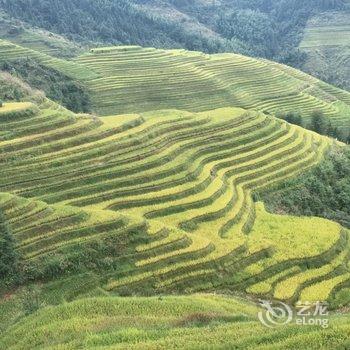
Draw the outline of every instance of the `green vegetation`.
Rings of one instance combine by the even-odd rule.
[[[350,131],[345,128],[342,128],[342,126],[334,126],[331,120],[324,115],[322,111],[318,110],[314,110],[311,114],[311,119],[310,123],[305,125],[302,115],[298,112],[280,112],[276,113],[276,117],[283,119],[289,123],[303,127],[305,127],[322,135],[327,135],[339,141],[346,143],[350,143]]]
[[[327,135],[332,137],[335,139],[345,143],[349,143],[350,139],[350,131],[346,129],[341,126],[334,126],[331,120],[326,118],[322,111],[315,110],[311,115],[311,123],[309,126],[310,129],[322,135]],[[302,125],[302,120],[299,115],[298,117],[291,120],[291,122],[295,122],[298,125]],[[288,120],[288,114],[287,116],[287,122]]]
[[[17,250],[21,257],[21,285],[31,281],[53,281],[59,276],[65,277],[85,273],[93,273],[99,290],[107,293],[147,295],[157,293],[209,291],[219,288],[256,294],[263,290],[264,297],[270,297],[276,282],[307,269],[316,269],[329,265],[338,253],[347,254],[348,232],[335,223],[317,218],[283,217],[266,213],[262,205],[255,205],[252,200],[252,192],[296,175],[318,163],[326,150],[333,142],[327,138],[261,113],[235,108],[225,108],[199,113],[170,110],[99,118],[86,115],[76,115],[49,101],[37,105],[27,104],[5,104],[0,121],[6,132],[0,145],[3,177],[0,181],[0,204],[8,218],[17,242]],[[335,295],[332,291],[348,281],[347,270],[338,270],[335,265],[329,272],[338,282],[324,288],[328,300]],[[262,289],[255,287],[260,283],[270,283],[271,287]],[[315,278],[312,274],[306,285],[311,287]],[[297,299],[304,289],[300,288],[292,298]]]
[[[189,25],[184,25],[183,21],[174,20],[168,16],[162,16],[163,11],[152,12],[152,6],[143,6],[144,2],[127,0],[113,1],[96,1],[86,0],[77,2],[48,0],[22,2],[2,0],[0,4],[0,8],[12,18],[19,19],[33,26],[42,28],[65,36],[69,39],[85,43],[134,44],[158,47],[178,48],[183,47],[194,50],[200,50],[214,52],[227,49],[231,50],[240,47],[220,37],[204,25],[200,25],[196,19]],[[64,16],[59,16],[58,13],[64,13]],[[162,9],[162,4],[154,4],[159,5]]]
[[[139,0],[76,1],[58,0],[0,0],[0,38],[56,57],[74,57],[83,49],[79,46],[130,45],[150,46],[160,48],[182,48],[210,53],[231,52],[270,59],[304,70],[319,78],[346,89],[349,87],[348,47],[346,43],[349,7],[349,0],[295,0],[291,1],[279,0],[272,1],[240,0],[229,1],[221,0],[210,1],[156,0],[149,1]]]
[[[32,89],[29,85],[25,83],[21,80],[10,74],[5,72],[0,72],[0,97],[1,101],[35,101],[39,102],[43,100],[44,96],[42,92]]]
[[[350,63],[348,58],[350,53],[350,6],[347,11],[328,12],[320,14],[311,18],[307,25],[303,39],[300,44],[300,48],[306,55],[306,60],[302,67],[304,71],[330,83],[348,90],[350,89]]]
[[[10,73],[28,84],[33,88],[44,91],[47,97],[61,104],[67,108],[75,112],[89,112],[91,108],[90,103],[90,96],[84,87],[72,79],[57,71],[51,68],[43,66],[32,59],[27,58],[10,61],[4,61],[0,67],[2,71]],[[16,100],[20,100],[18,93],[14,93],[14,97]]]
[[[75,56],[82,52],[83,48],[72,42],[54,33],[46,31],[42,29],[34,28],[27,24],[8,16],[4,12],[0,12],[0,38],[6,40],[10,41],[15,44],[31,49],[56,57],[65,58],[70,58]]]
[[[25,200],[22,198],[1,194],[1,205],[7,216],[12,229],[12,234],[17,239],[16,252],[21,255],[20,263],[16,271],[17,283],[23,285],[34,280],[54,280],[63,275],[83,273],[87,271],[94,272],[98,271],[106,273],[110,270],[117,271],[125,269],[133,263],[132,255],[137,244],[146,244],[151,238],[147,236],[147,228],[144,221],[127,217],[114,212],[93,210],[84,210],[72,207],[50,206],[42,202]],[[6,254],[3,258],[8,260],[10,267],[10,261]]]
[[[257,1],[236,0],[233,2],[222,1],[214,13],[218,13],[218,18],[216,24],[217,30],[226,38],[239,40],[247,45],[250,49],[249,54],[254,56],[263,57],[285,63],[299,68],[304,59],[303,55],[298,49],[299,42],[307,21],[310,16],[320,11],[341,8],[343,8],[343,1],[320,1],[314,0],[308,1],[296,0],[292,2],[288,1]]]
[[[350,215],[349,148],[326,133],[343,140],[350,132],[350,94],[284,65],[232,54],[209,55],[181,50],[161,50],[131,46],[95,48],[69,61],[5,41],[0,41],[0,65],[8,71],[0,74],[0,154],[0,349],[15,349],[75,349],[183,348],[292,349],[348,348],[350,330],[349,316],[330,315],[330,328],[300,327],[294,324],[268,329],[257,321],[257,307],[238,299],[201,293],[223,293],[252,299],[280,300],[292,305],[317,300],[330,302],[330,309],[348,309],[350,283]],[[64,103],[69,109],[49,99],[22,79]],[[91,105],[91,110],[101,115],[77,114],[73,110],[86,111]]]
[[[12,234],[6,220],[4,213],[0,209],[0,278],[2,282],[15,277],[17,270],[18,257],[15,248],[15,242]]]
[[[350,147],[341,148],[334,148],[327,154],[325,159],[316,167],[303,175],[294,179],[291,179],[277,185],[271,192],[265,193],[259,197],[266,203],[267,207],[270,211],[281,213],[287,213],[295,215],[303,215],[325,217],[329,219],[337,221],[350,229],[350,222],[349,218],[350,212],[350,181],[349,177],[350,169]]]
[[[212,55],[204,55],[200,53],[181,51],[169,51],[150,49],[143,49],[139,47],[117,47],[113,48],[95,49],[89,53],[78,57],[75,63],[97,74],[98,78],[85,81],[90,90],[93,108],[100,114],[105,115],[116,113],[126,113],[171,108],[199,111],[213,108],[234,105],[248,109],[255,109],[270,113],[298,111],[306,125],[311,123],[312,113],[316,110],[321,112],[332,121],[332,125],[342,127],[345,131],[350,129],[350,121],[349,93],[335,88],[285,66],[232,54]]]
[[[228,50],[241,47],[254,55],[272,58],[291,59],[297,52],[298,41],[306,22],[311,15],[323,10],[343,8],[343,1],[325,0],[321,2],[316,0],[291,2],[285,1],[254,1],[238,0],[228,3],[224,1],[210,2],[194,1],[190,3],[180,0],[147,2],[136,0],[108,1],[94,1],[86,0],[78,2],[47,0],[39,0],[25,2],[2,0],[0,4],[2,9],[9,15],[41,28],[65,35],[70,38],[82,41],[94,41],[115,44],[132,44],[167,47],[182,47],[192,50],[201,50],[207,52],[216,52],[220,50]],[[58,13],[65,13],[65,16],[58,16]],[[260,33],[258,36],[251,33]]]
[[[156,349],[199,349],[204,348],[251,349],[295,349],[303,343],[304,349],[344,349],[348,347],[349,321],[347,316],[331,316],[329,328],[321,330],[315,326],[299,327],[295,325],[267,328],[260,324],[256,319],[258,309],[254,306],[238,299],[211,295],[197,295],[188,297],[134,298],[94,298],[84,299],[57,306],[44,308],[35,314],[25,318],[7,330],[0,341],[0,347],[7,349],[28,349],[28,343],[33,348],[49,349],[53,348],[66,349]]]
[[[201,53],[181,50],[161,50],[137,47],[117,47],[94,49],[70,61],[59,59],[0,40],[0,63],[11,65],[14,60],[29,58],[34,71],[50,72],[55,77],[51,86],[56,87],[61,92],[73,84],[74,95],[68,98],[67,104],[80,106],[84,110],[90,105],[86,93],[90,95],[92,110],[100,115],[108,115],[124,113],[141,113],[146,111],[175,108],[194,112],[235,105],[247,109],[254,109],[269,113],[285,114],[296,112],[301,116],[303,126],[310,127],[313,113],[321,113],[327,120],[327,125],[332,125],[328,134],[336,136],[334,130],[341,130],[339,138],[346,141],[350,128],[350,94],[344,91],[331,86],[291,68],[268,61],[252,59],[247,57],[231,54],[205,55]],[[24,68],[18,69],[23,72],[22,76],[33,70]],[[42,74],[38,74],[38,81],[43,82]]]

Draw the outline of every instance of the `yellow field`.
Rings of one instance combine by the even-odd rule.
[[[48,101],[42,105],[8,104],[4,106],[4,115],[14,115],[0,120],[8,136],[0,142],[0,161],[4,176],[0,179],[1,203],[18,243],[18,249],[34,279],[51,275],[54,268],[64,275],[80,254],[77,272],[93,258],[98,272],[99,285],[105,292],[124,293],[134,290],[145,293],[180,291],[185,292],[206,291],[224,287],[257,295],[295,301],[314,294],[312,287],[320,285],[326,299],[349,281],[348,271],[338,269],[341,262],[346,259],[348,233],[337,224],[323,219],[280,216],[267,213],[261,203],[253,203],[252,192],[298,174],[319,162],[327,148],[332,146],[331,140],[261,113],[240,108],[224,108],[198,113],[170,110],[99,118],[86,115],[76,115]],[[342,258],[336,259],[340,250]],[[287,291],[282,287],[292,285]]]

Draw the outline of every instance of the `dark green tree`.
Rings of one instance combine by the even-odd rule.
[[[300,114],[297,112],[288,112],[285,116],[284,120],[285,119],[288,122],[295,125],[303,126],[302,118]]]
[[[350,147],[336,146],[330,149],[325,155],[324,159],[320,164],[298,177],[290,179],[278,184],[274,188],[269,188],[260,193],[261,200],[264,201],[269,211],[279,213],[284,213],[293,215],[312,216],[317,216],[340,222],[338,223],[350,229]]]
[[[341,140],[342,138],[342,136],[338,128],[332,125],[332,124],[329,120],[327,128],[327,135],[328,135],[336,139]]]
[[[322,111],[316,110],[312,112],[311,119],[311,129],[316,132],[322,135],[326,135],[328,130],[328,124],[326,119]]]

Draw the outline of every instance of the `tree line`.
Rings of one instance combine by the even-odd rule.
[[[218,35],[206,35],[198,29],[194,29],[183,19],[176,21],[153,11],[147,0],[0,0],[0,8],[13,17],[33,25],[64,35],[70,39],[83,42],[111,44],[133,44],[166,48],[181,47],[191,50],[199,50],[209,53],[231,51],[275,60],[297,66],[301,66],[304,57],[298,48],[306,22],[315,12],[341,8],[345,6],[345,0],[225,0],[208,2],[176,0],[164,1],[168,5],[179,10],[193,20],[200,23]],[[154,0],[153,4],[159,4],[160,9],[163,2]]]
[[[350,146],[344,147],[332,147],[326,155],[324,159],[320,164],[298,177],[280,183],[272,188],[265,190],[258,194],[255,194],[255,199],[264,201],[268,210],[272,212],[304,216],[316,216],[326,218],[338,222],[345,227],[350,228],[350,179],[349,175],[350,171]]]
[[[329,118],[327,118],[321,110],[314,110],[311,114],[311,121],[308,123],[305,122],[303,117],[302,117],[301,113],[295,111],[285,112],[277,112],[275,116],[288,122],[316,132],[322,135],[331,137],[345,143],[350,144],[350,128],[344,128],[335,126]]]

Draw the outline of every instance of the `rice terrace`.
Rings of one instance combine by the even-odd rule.
[[[121,0],[68,2],[51,0],[0,2],[0,350],[151,349],[284,349],[350,350],[350,96],[346,66],[340,65],[336,77],[323,69],[324,82],[319,77],[314,41],[332,43],[326,29],[309,29],[322,18],[341,18],[342,33],[346,32],[350,4],[346,0],[303,3],[298,0],[253,2],[202,2]],[[335,43],[345,62],[349,59],[345,34]],[[283,12],[296,19],[283,29],[277,26],[288,20]],[[235,10],[245,19],[246,27],[241,26]],[[93,22],[104,13],[107,22]],[[261,40],[257,42],[249,34],[251,30]],[[270,57],[262,48],[276,53]],[[59,21],[53,7],[63,17]]]

